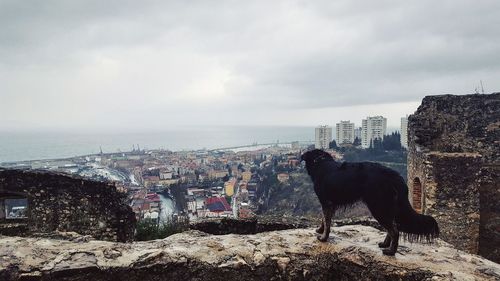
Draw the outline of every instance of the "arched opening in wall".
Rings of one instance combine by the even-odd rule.
[[[422,185],[420,180],[417,176],[413,181],[412,188],[412,205],[415,210],[419,213],[422,213]]]

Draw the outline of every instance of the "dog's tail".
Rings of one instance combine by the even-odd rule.
[[[396,218],[396,223],[397,221],[399,231],[403,232],[405,239],[411,242],[421,241],[432,242],[435,237],[436,239],[439,235],[439,229],[438,225],[436,221],[433,217],[426,215],[419,214],[411,207],[406,191],[406,196],[402,196],[398,198],[398,210]],[[404,189],[407,191],[406,184]],[[405,192],[401,193],[405,195]]]

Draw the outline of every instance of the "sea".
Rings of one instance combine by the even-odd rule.
[[[314,139],[314,127],[291,127],[263,126],[257,127],[241,126],[239,127],[189,127],[174,129],[162,129],[145,131],[134,130],[115,132],[111,130],[105,131],[29,131],[0,131],[0,163],[4,163],[31,160],[50,159],[58,159],[99,153],[101,149],[105,153],[124,152],[139,148],[144,149],[164,149],[173,151],[223,148],[255,144],[298,141],[312,143]]]

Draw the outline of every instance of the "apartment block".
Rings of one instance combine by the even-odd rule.
[[[346,144],[351,144],[354,142],[355,136],[355,125],[349,121],[339,121],[341,122],[336,124],[336,141],[337,145]]]
[[[362,144],[362,148],[369,148],[371,143],[375,139],[382,139],[386,133],[387,125],[387,119],[382,116],[376,116],[372,117],[368,117],[362,120],[361,140]]]
[[[408,148],[408,117],[402,117],[401,120],[401,128],[400,126],[401,133],[401,137],[400,142],[401,140],[401,146],[406,149]]]
[[[328,149],[329,145],[333,138],[332,137],[332,128],[328,126],[324,125],[325,126],[320,126],[316,128],[315,129],[315,148],[320,149]]]

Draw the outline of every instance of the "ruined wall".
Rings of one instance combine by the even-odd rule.
[[[0,168],[0,198],[14,196],[27,198],[28,203],[26,217],[21,219],[0,219],[0,232],[3,228],[5,234],[28,235],[32,233],[42,233],[56,231],[71,231],[86,235],[90,235],[98,239],[113,241],[129,241],[133,239],[135,224],[135,216],[130,207],[124,203],[124,195],[118,192],[114,186],[108,183],[92,181],[81,178],[61,174],[37,171],[4,170]],[[12,231],[13,224],[18,227],[24,225],[28,232],[10,233],[6,230]]]
[[[499,130],[500,126],[500,93],[485,95],[463,95],[459,96],[453,95],[428,96],[423,99],[422,103],[414,114],[409,117],[409,132],[412,138],[408,141],[430,151],[451,152],[468,152],[479,153],[484,156],[486,161],[498,161],[500,154]]]
[[[479,248],[480,218],[480,200],[479,183],[476,178],[481,166],[481,156],[476,154],[430,152],[432,153],[419,153],[409,159],[409,191],[409,199],[417,212],[433,216],[437,221],[441,229],[441,238],[454,244],[457,248],[473,253],[478,253]],[[416,206],[414,196],[414,185],[412,181],[419,179],[422,187],[421,202],[422,206]]]
[[[489,95],[466,95],[462,96],[446,95],[425,97],[417,111],[409,117],[408,181],[410,202],[419,202],[413,199],[413,181],[418,178],[422,185],[422,212],[436,217],[441,229],[443,238],[460,249],[479,254],[496,261],[500,261],[500,250],[496,250],[500,244],[500,219],[498,171],[500,160],[500,92]]]
[[[430,161],[433,165],[434,185],[427,186],[426,201],[427,214],[435,216],[441,228],[442,240],[451,241],[458,248],[473,253],[478,253],[479,241],[479,220],[480,216],[479,185],[477,178],[478,173],[481,167],[481,157],[477,155],[471,155],[459,153],[431,153],[429,156]],[[429,204],[431,202],[435,203],[433,205]]]
[[[415,210],[420,213],[426,213],[427,205],[433,206],[433,202],[431,203],[426,202],[425,197],[426,197],[426,193],[435,191],[435,188],[429,188],[436,185],[433,180],[432,164],[428,160],[426,154],[420,151],[418,151],[413,147],[409,146],[407,170],[408,174],[409,200]],[[422,188],[420,201],[422,205],[418,206],[415,205],[414,190],[414,181],[419,181],[422,187],[426,187],[427,188]]]
[[[480,187],[480,229],[479,252],[480,255],[500,263],[500,183],[500,170],[498,165],[489,167],[489,169],[481,169],[481,175],[482,181]]]

